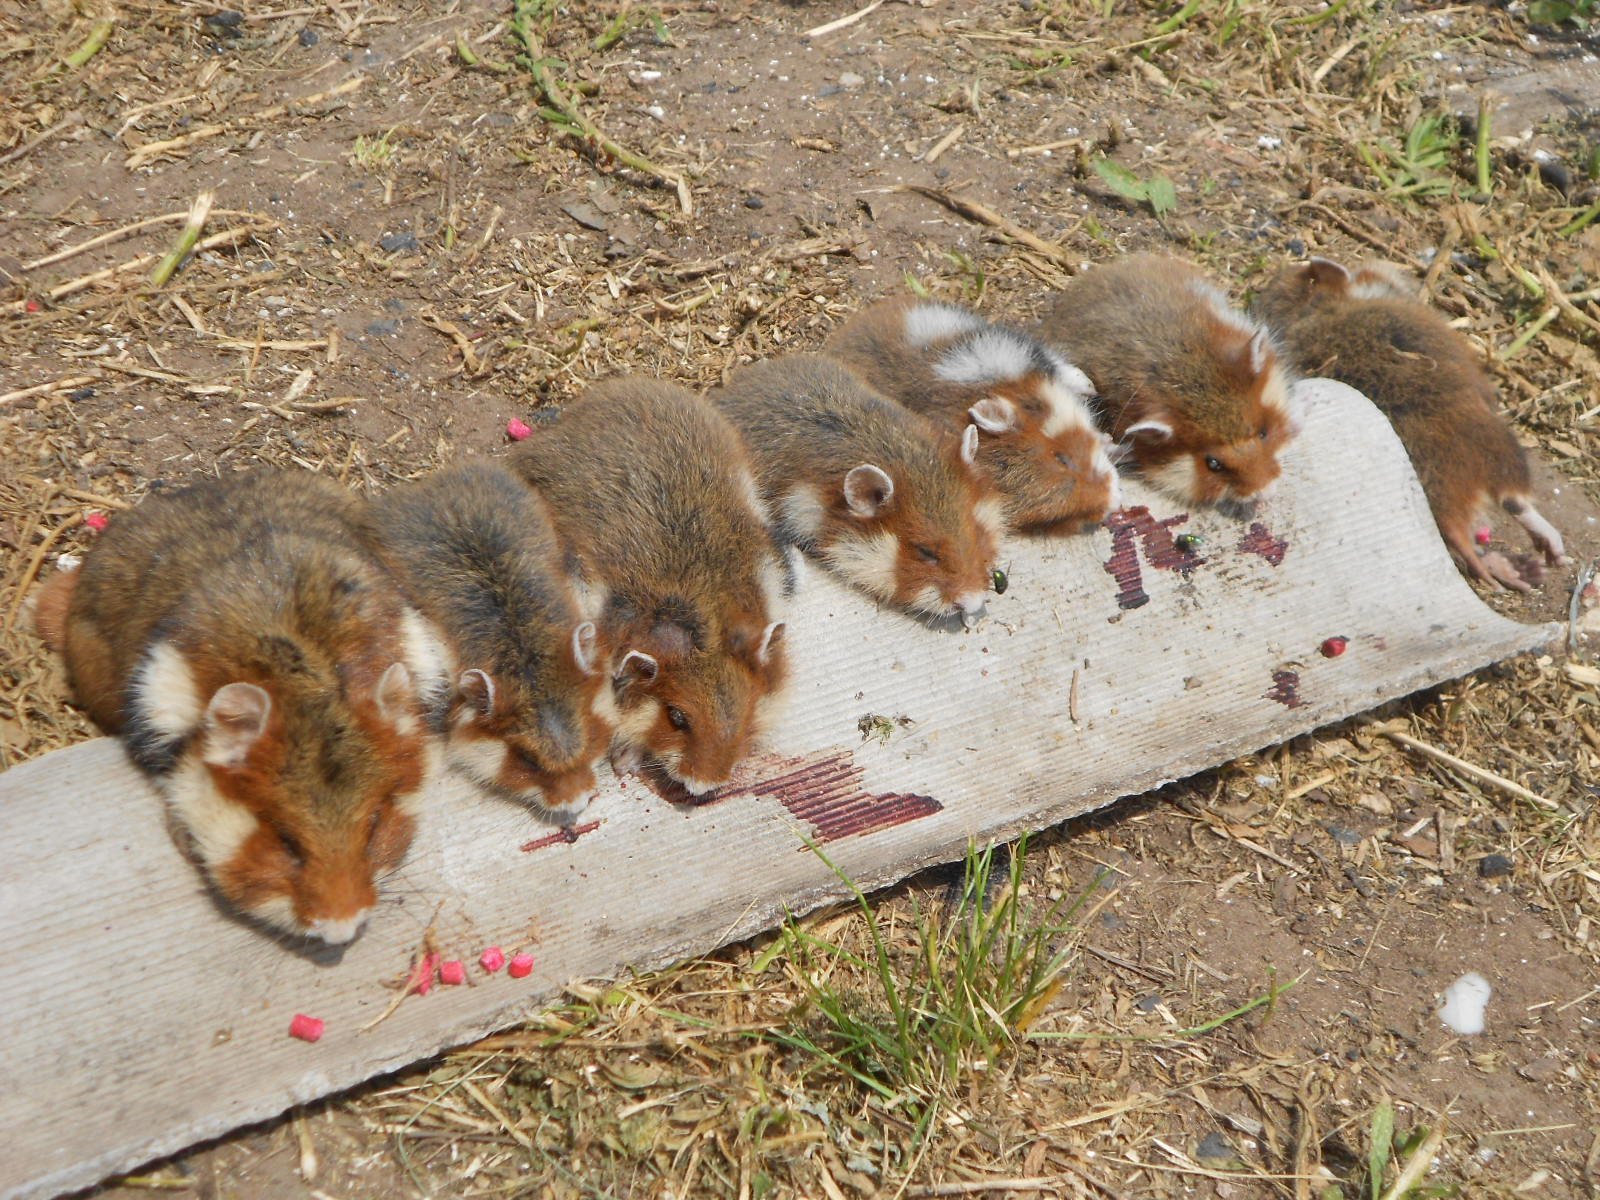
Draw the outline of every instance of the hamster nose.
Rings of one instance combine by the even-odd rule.
[[[986,596],[981,593],[968,593],[956,598],[955,605],[960,613],[963,626],[970,629],[977,625],[980,619],[984,616],[986,609]]]
[[[321,919],[310,922],[306,930],[308,936],[322,941],[330,945],[342,945],[350,943],[357,937],[364,927],[370,914],[370,909],[365,909],[350,917],[338,920],[328,919]]]

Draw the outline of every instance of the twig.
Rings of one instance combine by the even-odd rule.
[[[1500,775],[1477,766],[1398,731],[1380,728],[1375,731],[1405,748],[1452,768],[1478,782],[1498,788],[1508,794],[1549,810],[1559,810],[1559,805]]]
[[[1560,315],[1562,309],[1557,305],[1552,305],[1526,326],[1523,330],[1500,354],[1501,359],[1507,359],[1518,353],[1523,349]]]
[[[5,166],[26,156],[59,132],[81,123],[82,119],[81,114],[74,112],[48,128],[30,140],[0,156],[0,166]]]
[[[1442,1117],[1427,1136],[1413,1151],[1394,1181],[1383,1194],[1382,1200],[1398,1200],[1409,1195],[1412,1189],[1430,1169],[1444,1139],[1446,1123]]]
[[[103,47],[114,27],[114,20],[107,19],[98,23],[92,28],[88,37],[81,45],[64,59],[65,65],[74,69],[80,68],[87,64]]]
[[[909,1198],[927,1198],[972,1195],[988,1192],[1036,1192],[1047,1191],[1057,1195],[1061,1186],[1078,1176],[1060,1174],[1052,1176],[1020,1177],[942,1183],[910,1188],[903,1194]]]
[[[482,374],[486,368],[473,349],[471,341],[457,325],[439,316],[431,311],[426,311],[421,314],[421,319],[424,323],[451,338],[461,353],[466,375],[470,378]]]
[[[869,4],[853,13],[810,29],[800,34],[804,38],[817,38],[854,24],[868,16],[883,4],[886,0],[873,0]]]
[[[133,150],[126,158],[124,164],[127,169],[137,168],[158,157],[186,147],[198,141],[224,134],[247,124],[275,119],[286,115],[294,109],[320,103],[346,94],[362,87],[366,81],[367,76],[358,76],[325,91],[273,106],[237,120],[204,126],[178,137],[145,144]]]
[[[516,56],[518,63],[530,73],[538,89],[559,119],[552,122],[580,135],[625,166],[654,178],[675,188],[682,213],[685,217],[693,216],[693,201],[687,181],[684,176],[627,149],[605,134],[583,113],[555,80],[550,71],[550,62],[532,29],[523,3],[516,3],[510,25],[513,36],[524,50]]]
[[[1492,93],[1486,91],[1479,97],[1475,149],[1475,159],[1477,176],[1478,192],[1485,196],[1491,195],[1493,190],[1492,165],[1490,150],[1490,129],[1492,118]]]
[[[926,164],[932,164],[961,137],[964,131],[964,126],[957,125],[932,146],[923,156],[921,161]]]
[[[56,263],[98,247],[127,237],[140,230],[156,225],[185,221],[189,215],[189,211],[181,211],[143,219],[89,239],[74,246],[65,248],[23,264],[20,270],[27,272]],[[242,217],[265,223],[272,219],[266,215],[247,210],[213,209],[214,215]]]
[[[152,287],[159,288],[167,283],[198,242],[215,200],[215,193],[208,190],[200,193],[191,206],[185,226],[176,245],[162,260],[151,274],[149,282]]]
[[[0,395],[0,406],[31,396],[53,392],[69,390],[93,382],[94,376],[74,376],[15,390]]]
[[[1590,582],[1594,578],[1600,559],[1591,559],[1579,572],[1569,603],[1568,640],[1568,657],[1576,657],[1578,650],[1578,623],[1583,593]],[[0,397],[0,403],[4,402],[5,397]]]
[[[994,228],[1006,237],[1039,253],[1070,274],[1076,270],[1076,262],[1065,248],[1041,238],[983,205],[969,199],[952,195],[939,189],[920,185],[905,185],[896,190],[908,191],[931,199],[966,219]]]

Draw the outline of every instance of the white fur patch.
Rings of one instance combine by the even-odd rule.
[[[620,722],[620,715],[616,702],[613,688],[608,684],[597,689],[595,697],[590,706],[591,712],[598,720],[614,728]]]
[[[452,737],[447,746],[446,756],[451,766],[481,786],[493,788],[498,786],[499,774],[505,763],[509,751],[505,743],[499,739],[471,737]]]
[[[997,540],[1001,537],[1004,526],[1004,509],[1001,499],[994,497],[987,497],[975,503],[973,511],[974,519],[979,526],[986,530]]]
[[[312,921],[305,931],[307,936],[318,939],[330,945],[344,945],[354,940],[364,928],[371,911],[370,906],[351,917],[339,920],[324,919]]]
[[[1527,501],[1523,500],[1523,511],[1516,515],[1516,520],[1526,529],[1537,546],[1557,559],[1564,559],[1564,544],[1560,532]]]
[[[1166,463],[1152,468],[1142,468],[1145,475],[1152,485],[1185,500],[1193,500],[1198,494],[1198,470],[1195,458],[1189,454],[1182,454]]]
[[[408,605],[402,610],[401,627],[404,658],[421,706],[427,712],[434,712],[450,693],[457,673],[455,658],[446,640],[436,626]],[[402,724],[401,731],[407,733],[414,731],[414,726],[405,729]]]
[[[1058,381],[1066,389],[1075,394],[1078,399],[1085,400],[1095,395],[1097,390],[1092,381],[1086,373],[1055,352],[1047,349],[1046,354],[1050,361]]]
[[[1045,437],[1054,437],[1070,429],[1078,428],[1092,430],[1094,426],[1092,415],[1084,401],[1084,396],[1090,393],[1076,393],[1054,381],[1045,381],[1037,392],[1047,408],[1047,416],[1041,427],[1041,431]]]
[[[1415,299],[1420,291],[1418,281],[1399,268],[1389,263],[1376,262],[1363,265],[1352,277],[1347,293],[1350,298],[1365,300],[1394,298]]]
[[[888,530],[868,535],[845,533],[821,550],[821,555],[831,568],[846,579],[871,594],[882,599],[892,599],[897,583],[898,538]]]
[[[714,790],[726,781],[707,782],[679,773],[675,767],[669,767],[668,772],[673,778],[692,794],[696,796],[702,796]]]
[[[660,715],[661,706],[660,701],[647,697],[621,711],[613,741],[624,750],[643,745],[646,735]]]
[[[577,576],[570,576],[568,580],[575,603],[580,615],[584,619],[598,623],[608,599],[608,592],[603,584],[585,580]]]
[[[826,510],[816,489],[803,484],[795,487],[781,497],[779,502],[780,518],[783,527],[791,538],[807,544],[814,544],[821,533]]]
[[[220,869],[233,859],[243,845],[258,829],[258,821],[246,808],[231,801],[218,790],[208,769],[196,754],[186,755],[169,777],[165,789],[167,802],[177,819],[192,837],[197,854],[208,870]]]
[[[1189,283],[1190,291],[1210,308],[1217,319],[1243,334],[1253,337],[1261,327],[1234,307],[1226,295],[1217,287],[1205,280],[1194,280]]]
[[[739,475],[739,483],[740,489],[749,507],[760,523],[765,527],[771,525],[771,517],[756,480],[749,470],[740,470]]]
[[[288,896],[276,895],[249,910],[251,916],[269,926],[287,931],[298,935],[302,933],[302,927],[295,913],[292,899]]]
[[[758,570],[758,581],[764,600],[765,613],[769,620],[781,619],[787,606],[785,592],[787,577],[782,560],[776,554],[763,554]]]
[[[984,325],[983,319],[964,309],[951,305],[927,303],[915,305],[907,311],[904,320],[904,334],[907,342],[916,348],[924,348],[934,343],[947,340]]]
[[[1291,434],[1298,433],[1300,426],[1299,415],[1289,395],[1288,382],[1282,369],[1274,366],[1262,387],[1260,394],[1263,405],[1275,409],[1282,414],[1289,424]]]
[[[137,671],[133,688],[132,705],[151,729],[172,738],[185,737],[200,724],[204,708],[192,671],[182,655],[172,643],[163,641],[151,647]]]
[[[1028,374],[1036,366],[1032,344],[1017,335],[1002,329],[987,329],[967,339],[941,357],[935,366],[935,376],[951,383],[974,385],[1014,380]]]

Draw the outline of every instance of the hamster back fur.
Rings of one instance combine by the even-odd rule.
[[[112,521],[78,569],[51,582],[67,594],[57,642],[78,699],[104,729],[121,734],[133,758],[156,778],[185,842],[221,895],[238,909],[274,927],[336,944],[354,938],[377,900],[376,879],[400,864],[413,835],[413,798],[428,772],[430,748],[424,692],[438,683],[441,661],[437,640],[378,563],[359,546],[365,535],[365,506],[342,488],[311,473],[262,472],[206,482],[152,497]]]
[[[581,811],[595,793],[594,765],[611,741],[616,713],[594,622],[580,613],[561,549],[543,501],[501,463],[477,462],[451,467],[389,491],[373,503],[373,518],[384,556],[415,606],[444,633],[455,653],[457,673],[445,720],[447,754],[454,765],[480,784],[567,815]]]
[[[1120,505],[1120,489],[1107,437],[1095,427],[1092,385],[1085,374],[1026,333],[990,322],[961,306],[907,297],[878,302],[858,312],[828,339],[823,351],[838,359],[879,392],[959,433],[971,422],[981,433],[977,463],[1001,491],[1009,527],[1032,532],[1069,532],[1097,525],[1107,512]]]
[[[1003,518],[999,498],[972,466],[978,435],[970,424],[961,435],[946,433],[870,388],[839,362],[822,355],[797,353],[743,367],[710,396],[741,431],[754,456],[764,498],[774,509],[781,537],[816,554],[836,572],[879,599],[931,618],[958,617],[970,625],[982,614]]]
[[[770,532],[744,448],[732,426],[709,404],[680,387],[655,380],[623,377],[598,384],[564,410],[559,421],[513,448],[509,461],[514,470],[542,495],[586,585],[604,591],[599,613],[602,641],[611,648],[621,715],[617,741],[623,763],[644,752],[687,788],[700,794],[726,780],[769,718],[787,672],[779,612],[789,585],[786,564]]]
[[[1390,263],[1373,263],[1351,270],[1324,258],[1283,269],[1259,295],[1253,310],[1276,331],[1300,372],[1338,379],[1362,392],[1387,415],[1410,455],[1446,544],[1466,572],[1484,581],[1524,590],[1543,579],[1543,564],[1535,560],[1520,567],[1498,554],[1480,554],[1472,536],[1483,503],[1491,498],[1522,524],[1547,565],[1564,562],[1562,536],[1534,507],[1526,455],[1497,409],[1494,387],[1467,339],[1419,300],[1415,281]]]
[[[1288,392],[1289,379],[1268,331],[1238,311],[1198,268],[1182,260],[1150,255],[1137,255],[1096,267],[1073,279],[1058,295],[1036,332],[1088,374],[1101,395],[1110,432],[1153,484],[1192,504],[1249,499],[1266,491],[1280,474],[1278,455],[1299,429]]]

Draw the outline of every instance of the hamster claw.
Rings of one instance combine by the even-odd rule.
[[[1525,561],[1521,568],[1500,552],[1490,552],[1480,556],[1479,561],[1485,580],[1498,589],[1501,585],[1519,592],[1531,592],[1535,585],[1543,582],[1543,566],[1534,561]]]

